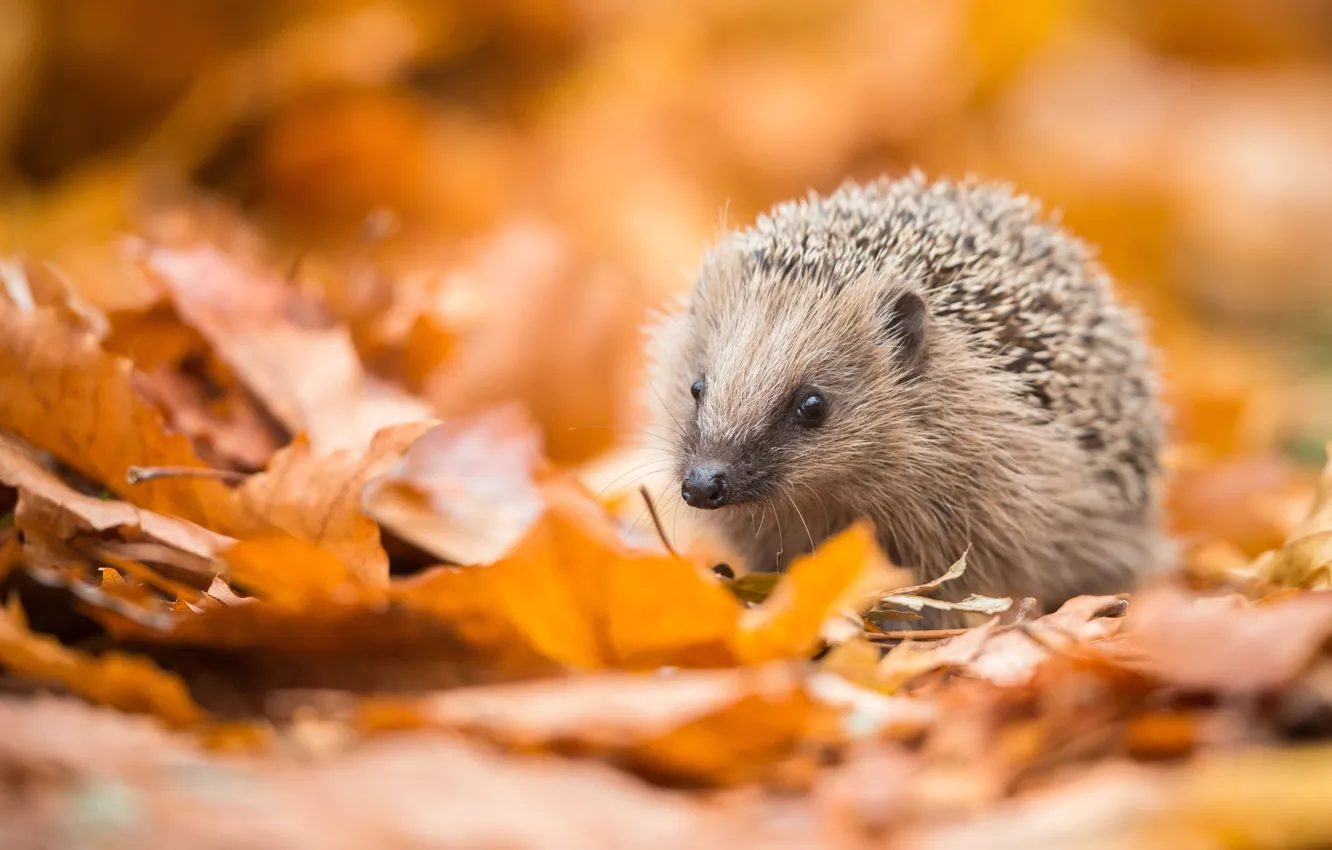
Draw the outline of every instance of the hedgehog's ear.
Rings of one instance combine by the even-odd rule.
[[[882,303],[879,318],[879,333],[883,343],[896,345],[903,364],[912,365],[917,361],[924,348],[926,335],[927,307],[922,297],[916,292],[908,290],[888,293]]]

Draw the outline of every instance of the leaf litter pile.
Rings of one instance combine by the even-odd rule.
[[[231,441],[182,434],[143,391],[144,363],[113,350],[119,322],[51,283],[48,271],[20,261],[7,267],[1,309],[0,478],[10,510],[0,546],[8,603],[0,622],[0,661],[7,674],[0,739],[9,782],[4,827],[18,835],[60,828],[95,812],[129,836],[160,829],[182,842],[236,834],[262,844],[319,812],[368,844],[502,840],[543,847],[563,831],[580,842],[675,844],[732,841],[851,845],[892,837],[944,845],[1065,828],[1060,844],[1099,841],[1128,823],[1145,838],[1327,833],[1322,804],[1300,808],[1301,789],[1332,778],[1332,753],[1304,742],[1332,734],[1332,594],[1322,592],[1332,567],[1332,474],[1285,545],[1228,574],[1229,592],[1198,594],[1171,581],[1126,599],[1081,597],[1039,618],[1030,602],[974,597],[952,604],[929,595],[965,570],[965,557],[940,579],[917,585],[877,553],[867,528],[852,526],[779,579],[719,576],[707,557],[626,542],[623,525],[574,477],[543,460],[535,426],[512,405],[442,421],[423,418],[424,402],[366,372],[341,324],[297,324],[307,306],[281,277],[203,240],[186,248],[155,244],[136,257],[162,300],[136,339],[147,347],[181,342],[250,412],[233,420],[202,405],[165,409],[216,428]],[[953,606],[981,615],[975,628],[906,639],[891,624],[925,606]],[[253,473],[219,447],[256,444],[296,435]],[[1290,823],[1249,818],[1269,796],[1289,797]],[[28,796],[61,798],[61,807],[31,807]]]
[[[1301,3],[1125,4],[1114,16],[1051,2],[832,3],[535,4],[311,3],[261,14],[247,4],[107,2],[108,15],[130,24],[88,41],[76,3],[48,19],[22,0],[0,4],[9,26],[46,50],[0,66],[0,140],[10,141],[0,287],[0,847],[1319,847],[1332,835],[1332,464],[1323,473],[1326,377],[1289,378],[1296,335],[1222,332],[1193,318],[1202,300],[1212,317],[1277,322],[1327,306],[1332,268],[1296,238],[1332,216],[1332,189],[1304,178],[1332,147],[1331,64]],[[883,558],[866,526],[852,526],[781,575],[738,574],[650,480],[666,466],[635,451],[642,312],[685,283],[724,202],[737,223],[778,199],[910,162],[938,171],[991,172],[1057,203],[1153,316],[1176,420],[1169,493],[1181,567],[1131,595],[1075,598],[1054,612],[1024,598],[943,599],[967,558],[929,582]],[[967,611],[967,629],[904,632],[929,607]],[[110,115],[96,63],[155,70],[119,80]],[[1265,161],[1263,184],[1239,164]],[[97,151],[80,121],[103,128]],[[1290,61],[1285,76],[1253,69]]]

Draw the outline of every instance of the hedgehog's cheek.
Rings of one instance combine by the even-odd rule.
[[[729,469],[729,505],[753,505],[773,499],[778,491],[782,473],[775,465],[755,458],[733,464]]]

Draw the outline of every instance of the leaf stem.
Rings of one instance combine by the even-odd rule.
[[[926,640],[939,640],[958,636],[970,632],[971,628],[953,628],[949,629],[919,630],[904,630],[867,633],[868,639],[872,642],[883,642],[897,640],[917,639]]]
[[[158,479],[192,477],[211,478],[233,484],[241,483],[250,476],[246,473],[228,470],[200,467],[168,466],[152,467],[130,466],[125,474],[128,484],[136,484]]]
[[[647,508],[659,537],[664,546],[673,557],[680,558],[679,554],[668,540],[663,527],[659,516],[646,485],[639,485],[639,491],[646,504]]]

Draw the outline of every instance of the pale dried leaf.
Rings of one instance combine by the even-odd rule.
[[[934,641],[921,644],[906,639],[891,650],[882,660],[877,671],[877,686],[883,690],[892,692],[925,673],[943,669],[957,669],[969,667],[981,654],[997,625],[997,619],[969,630],[958,636],[941,641]]]
[[[441,423],[423,435],[381,475],[370,481],[363,494],[364,511],[393,533],[449,564],[489,564],[510,551],[545,508],[540,482],[550,474],[541,452],[540,435],[527,413],[512,405],[496,408],[473,417]]]
[[[970,546],[943,574],[936,578],[921,584],[899,588],[895,590],[895,594],[917,596],[934,590],[946,583],[956,579],[963,575],[967,566],[967,557],[970,551]]]
[[[1011,598],[996,598],[973,594],[959,601],[940,600],[926,597],[894,593],[879,597],[878,605],[895,605],[918,611],[926,607],[942,610],[987,614],[991,615],[1001,613],[1009,609],[1013,603]],[[895,612],[879,610],[875,614],[888,615]]]

